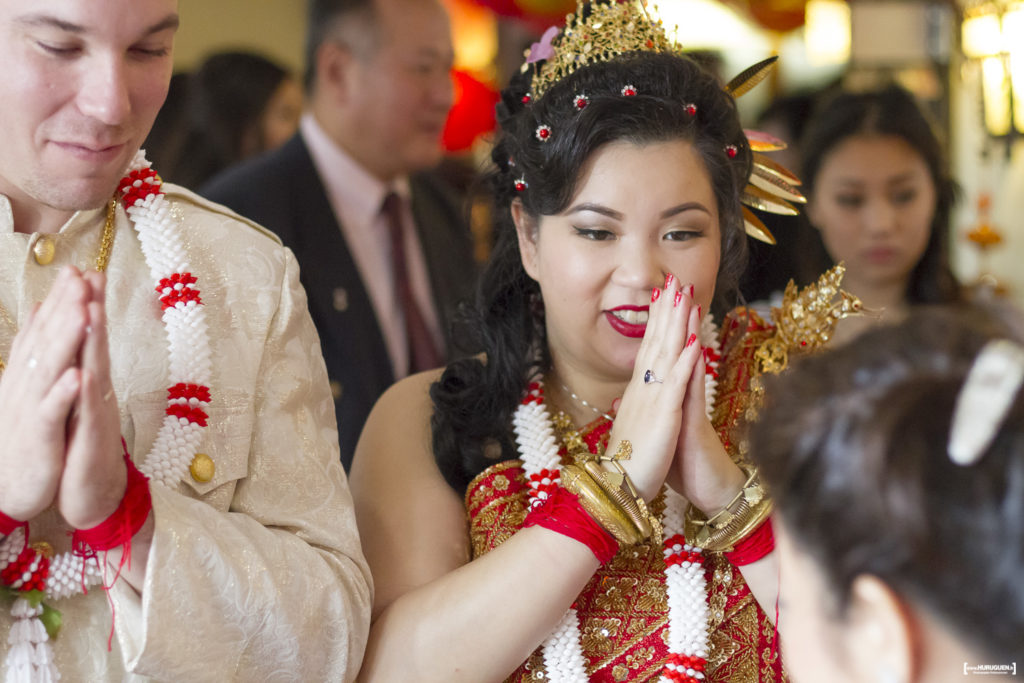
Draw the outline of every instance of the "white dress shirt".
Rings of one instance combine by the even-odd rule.
[[[422,247],[415,228],[410,201],[411,196],[408,178],[403,176],[391,184],[383,183],[362,167],[327,135],[311,113],[306,112],[300,123],[300,130],[321,180],[326,188],[329,201],[373,307],[389,353],[396,381],[409,373],[408,343],[402,308],[394,282],[388,222],[381,210],[384,199],[389,192],[394,191],[403,199],[403,225],[408,274],[416,301],[439,350],[444,348],[438,315],[433,302],[433,297]]]

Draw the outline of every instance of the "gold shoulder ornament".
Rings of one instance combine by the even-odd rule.
[[[810,285],[799,291],[792,279],[787,285],[781,306],[772,309],[771,316],[776,330],[774,335],[763,342],[755,353],[759,371],[763,373],[778,374],[788,366],[790,352],[812,353],[829,342],[837,321],[860,313],[863,307],[861,301],[855,296],[841,289],[841,284],[846,268],[840,263],[824,273],[815,284]]]

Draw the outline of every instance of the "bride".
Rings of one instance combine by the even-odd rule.
[[[667,40],[662,29],[634,3],[611,3],[571,17],[558,35],[534,46],[524,72],[502,95],[493,192],[502,217],[470,327],[487,353],[400,381],[380,399],[363,431],[350,476],[363,543],[375,580],[374,623],[360,680],[559,680],[782,681],[773,625],[778,578],[766,495],[745,457],[742,433],[762,365],[754,358],[770,340],[783,349],[808,343],[738,308],[717,331],[709,313],[712,303],[731,300],[745,257],[745,224],[758,221],[739,204],[752,172],[781,179],[786,174],[752,149],[740,125],[732,94],[750,84],[742,81],[726,90]]]

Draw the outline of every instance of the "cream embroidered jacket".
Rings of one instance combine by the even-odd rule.
[[[180,225],[206,310],[213,363],[209,424],[199,450],[213,458],[216,469],[212,482],[198,483],[188,476],[173,490],[151,484],[155,529],[142,596],[121,580],[110,592],[113,608],[102,589],[52,602],[63,614],[63,627],[53,649],[64,681],[110,681],[155,679],[177,681],[343,681],[356,677],[368,633],[372,589],[369,571],[361,551],[348,486],[339,460],[334,409],[317,335],[309,316],[294,257],[274,236],[227,210],[178,187],[163,186]],[[119,206],[106,292],[113,376],[124,438],[136,463],[147,455],[160,425],[166,404],[168,352],[159,303],[132,224]],[[33,304],[45,298],[61,266],[94,267],[105,210],[79,212],[55,235],[56,255],[51,265],[38,265],[31,248],[41,236],[15,233],[9,201],[0,195],[0,301],[16,322],[24,322]],[[31,541],[47,541],[58,553],[69,550],[68,530],[57,512],[50,509],[30,524]],[[0,351],[6,358],[15,332],[0,318]],[[0,604],[0,643],[6,643],[11,621],[9,604]],[[115,630],[111,651],[106,648],[113,615]]]

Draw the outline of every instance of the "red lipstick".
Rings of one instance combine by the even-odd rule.
[[[634,311],[641,312],[649,312],[649,306],[638,306],[629,305],[625,306],[621,306],[603,312],[610,325],[615,331],[624,336],[630,338],[643,338],[648,323],[635,323],[627,322],[616,315],[616,312]]]

